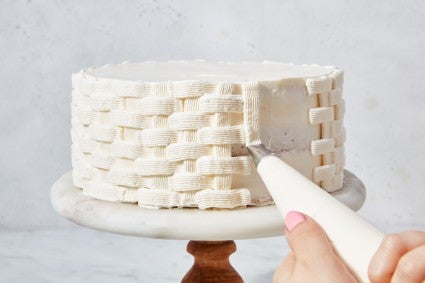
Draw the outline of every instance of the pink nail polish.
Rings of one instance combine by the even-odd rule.
[[[296,211],[291,211],[287,213],[285,217],[285,224],[286,228],[290,231],[292,231],[294,227],[303,222],[307,219],[305,217],[303,214]]]

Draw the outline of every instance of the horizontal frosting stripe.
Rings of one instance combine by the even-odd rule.
[[[222,94],[205,94],[200,98],[200,102],[199,106],[201,111],[207,113],[242,113],[244,108],[244,101],[242,95]]]
[[[149,207],[153,208],[156,207],[164,207],[168,208],[175,207],[185,207],[196,206],[194,198],[194,193],[179,193],[174,191],[166,190],[153,190],[141,188],[137,192],[137,198],[140,206]]]
[[[250,157],[246,156],[234,157],[219,157],[204,156],[196,160],[197,173],[198,172],[201,174],[211,175],[216,174],[234,174],[249,175],[251,168],[251,161]]]
[[[112,111],[112,125],[116,126],[143,129],[152,127],[151,126],[152,122],[150,118],[142,115],[141,113],[134,111],[122,110],[118,110],[118,109]]]
[[[166,149],[166,154],[167,158],[173,161],[178,161],[190,159],[197,159],[207,154],[208,152],[208,146],[193,142],[181,142],[183,143],[178,143],[170,144]]]
[[[130,189],[117,186],[104,182],[88,181],[87,184],[83,190],[83,194],[102,200],[116,202],[137,202],[137,189]]]
[[[198,205],[200,209],[205,209],[213,207],[221,208],[225,208],[229,209],[250,204],[251,198],[249,190],[245,189],[220,190],[206,189],[198,192],[195,195],[195,200]]]
[[[329,179],[323,180],[321,184],[323,189],[324,189],[328,192],[333,192],[340,189],[343,185],[343,180],[344,176],[342,172],[340,174],[334,175]]]
[[[95,111],[109,111],[112,109],[116,108],[118,103],[120,102],[119,98],[111,96],[110,97],[102,95],[98,96],[91,96],[90,99],[90,107]]]
[[[73,182],[74,186],[79,187],[77,188],[82,188],[86,187],[87,181],[87,179],[84,179],[82,178],[79,170],[73,169],[72,174]]]
[[[170,175],[174,174],[175,164],[164,158],[139,158],[135,160],[135,170],[139,175],[144,176]]]
[[[79,123],[83,124],[84,125],[88,125],[92,123],[93,119],[93,111],[91,108],[85,107],[80,107],[74,111],[76,112],[72,114],[74,115],[73,116],[78,119]]]
[[[336,168],[335,164],[329,164],[327,165],[317,166],[314,168],[314,172],[313,174],[315,183],[316,182],[318,182],[332,178],[333,175],[335,175],[336,169]]]
[[[317,156],[323,154],[328,153],[333,151],[335,146],[334,145],[334,139],[332,138],[327,139],[313,140],[311,143],[311,153],[313,156]]]
[[[88,130],[90,138],[98,141],[107,142],[112,142],[113,140],[114,134],[114,130],[112,127],[104,125],[98,124],[93,124],[91,125],[90,125]]]
[[[91,154],[91,165],[94,167],[104,169],[110,169],[113,162],[113,158],[110,154],[106,154],[101,151],[97,150],[94,150]]]
[[[334,111],[333,107],[320,107],[316,108],[311,108],[309,111],[309,120],[312,125],[316,125],[322,123],[327,123],[332,121],[334,117]]]
[[[177,191],[191,191],[205,189],[209,188],[210,185],[207,180],[205,176],[198,173],[178,173],[169,178],[169,182],[170,182],[169,186],[172,190]]]
[[[143,146],[140,144],[131,142],[121,141],[114,141],[111,145],[111,155],[114,157],[122,157],[131,159],[135,160],[137,158],[142,154],[143,150]]]
[[[205,127],[199,130],[198,131],[199,142],[203,144],[219,145],[222,144],[245,144],[245,135],[243,126],[227,126],[225,127]]]
[[[170,127],[174,130],[196,130],[200,128],[204,127],[208,125],[208,120],[205,114],[198,112],[176,112],[169,116],[169,123]]]
[[[75,161],[73,157],[73,162],[78,162],[79,166],[78,165],[78,169],[74,169],[75,173],[72,173],[78,175],[81,179],[90,180],[92,177],[95,169],[86,162],[82,160]]]
[[[141,186],[142,182],[142,177],[138,175],[135,171],[118,168],[112,166],[111,171],[110,169],[109,174],[111,179],[111,183],[114,185],[118,185],[132,187],[137,187]]]
[[[78,145],[79,150],[83,153],[91,153],[94,149],[96,145],[96,143],[92,140],[81,137],[78,137],[76,141],[73,142],[77,145]]]
[[[155,190],[169,190],[169,175],[152,175],[150,176],[141,176],[142,183],[140,187]]]
[[[76,108],[84,106],[89,106],[90,104],[90,97],[87,95],[85,95],[76,89],[74,88],[72,91],[72,95],[71,106],[72,108]]]
[[[142,188],[137,191],[137,198],[140,206],[168,207],[197,206],[201,209],[206,209],[211,207],[224,208],[229,208],[227,209],[248,205],[251,201],[250,192],[246,189],[238,189],[222,191],[212,190],[209,189],[200,191],[196,193],[191,193],[187,192],[183,194],[177,192],[166,190],[151,190]]]
[[[311,95],[323,93],[327,93],[327,92],[331,91],[333,82],[332,78],[328,76],[321,76],[323,77],[311,78],[306,79],[306,85],[308,94]]]
[[[175,142],[176,136],[176,132],[171,129],[165,128],[157,128],[153,129],[145,129],[140,131],[139,134],[139,139],[142,146],[154,147],[159,146],[166,146],[170,144],[171,143]]]
[[[142,115],[162,115],[167,116],[173,113],[174,112],[175,98],[171,97],[152,96],[148,96],[137,101],[136,106],[137,104],[138,112]]]

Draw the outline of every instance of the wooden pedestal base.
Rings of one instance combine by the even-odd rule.
[[[234,241],[190,241],[187,246],[187,251],[194,256],[194,264],[182,280],[182,283],[222,283],[226,282],[239,283],[244,283],[241,277],[231,265],[229,261],[229,256],[236,251],[236,245]]]

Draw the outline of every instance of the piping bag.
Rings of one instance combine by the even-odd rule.
[[[265,185],[269,191],[277,207],[284,217],[290,211],[297,211],[305,214],[312,218],[324,229],[338,254],[354,274],[360,282],[369,282],[367,272],[369,264],[374,254],[383,240],[384,234],[362,218],[349,208],[337,200],[314,183],[269,151],[262,143],[247,145],[247,149],[253,158],[259,174]]]

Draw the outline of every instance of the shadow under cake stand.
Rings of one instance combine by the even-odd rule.
[[[187,251],[193,255],[195,259],[193,265],[182,280],[183,283],[202,282],[243,282],[242,278],[231,265],[228,257],[237,250],[233,240],[271,237],[284,235],[284,225],[283,218],[275,205],[260,207],[248,207],[243,209],[225,210],[201,210],[193,208],[186,209],[148,209],[139,207],[135,204],[106,202],[88,197],[82,194],[82,190],[73,185],[71,172],[68,172],[58,179],[52,187],[51,192],[51,201],[55,210],[70,221],[90,228],[124,235],[162,239],[169,239],[190,240],[187,246]],[[360,179],[345,169],[344,185],[342,189],[331,194],[356,212],[365,202],[366,190]]]

